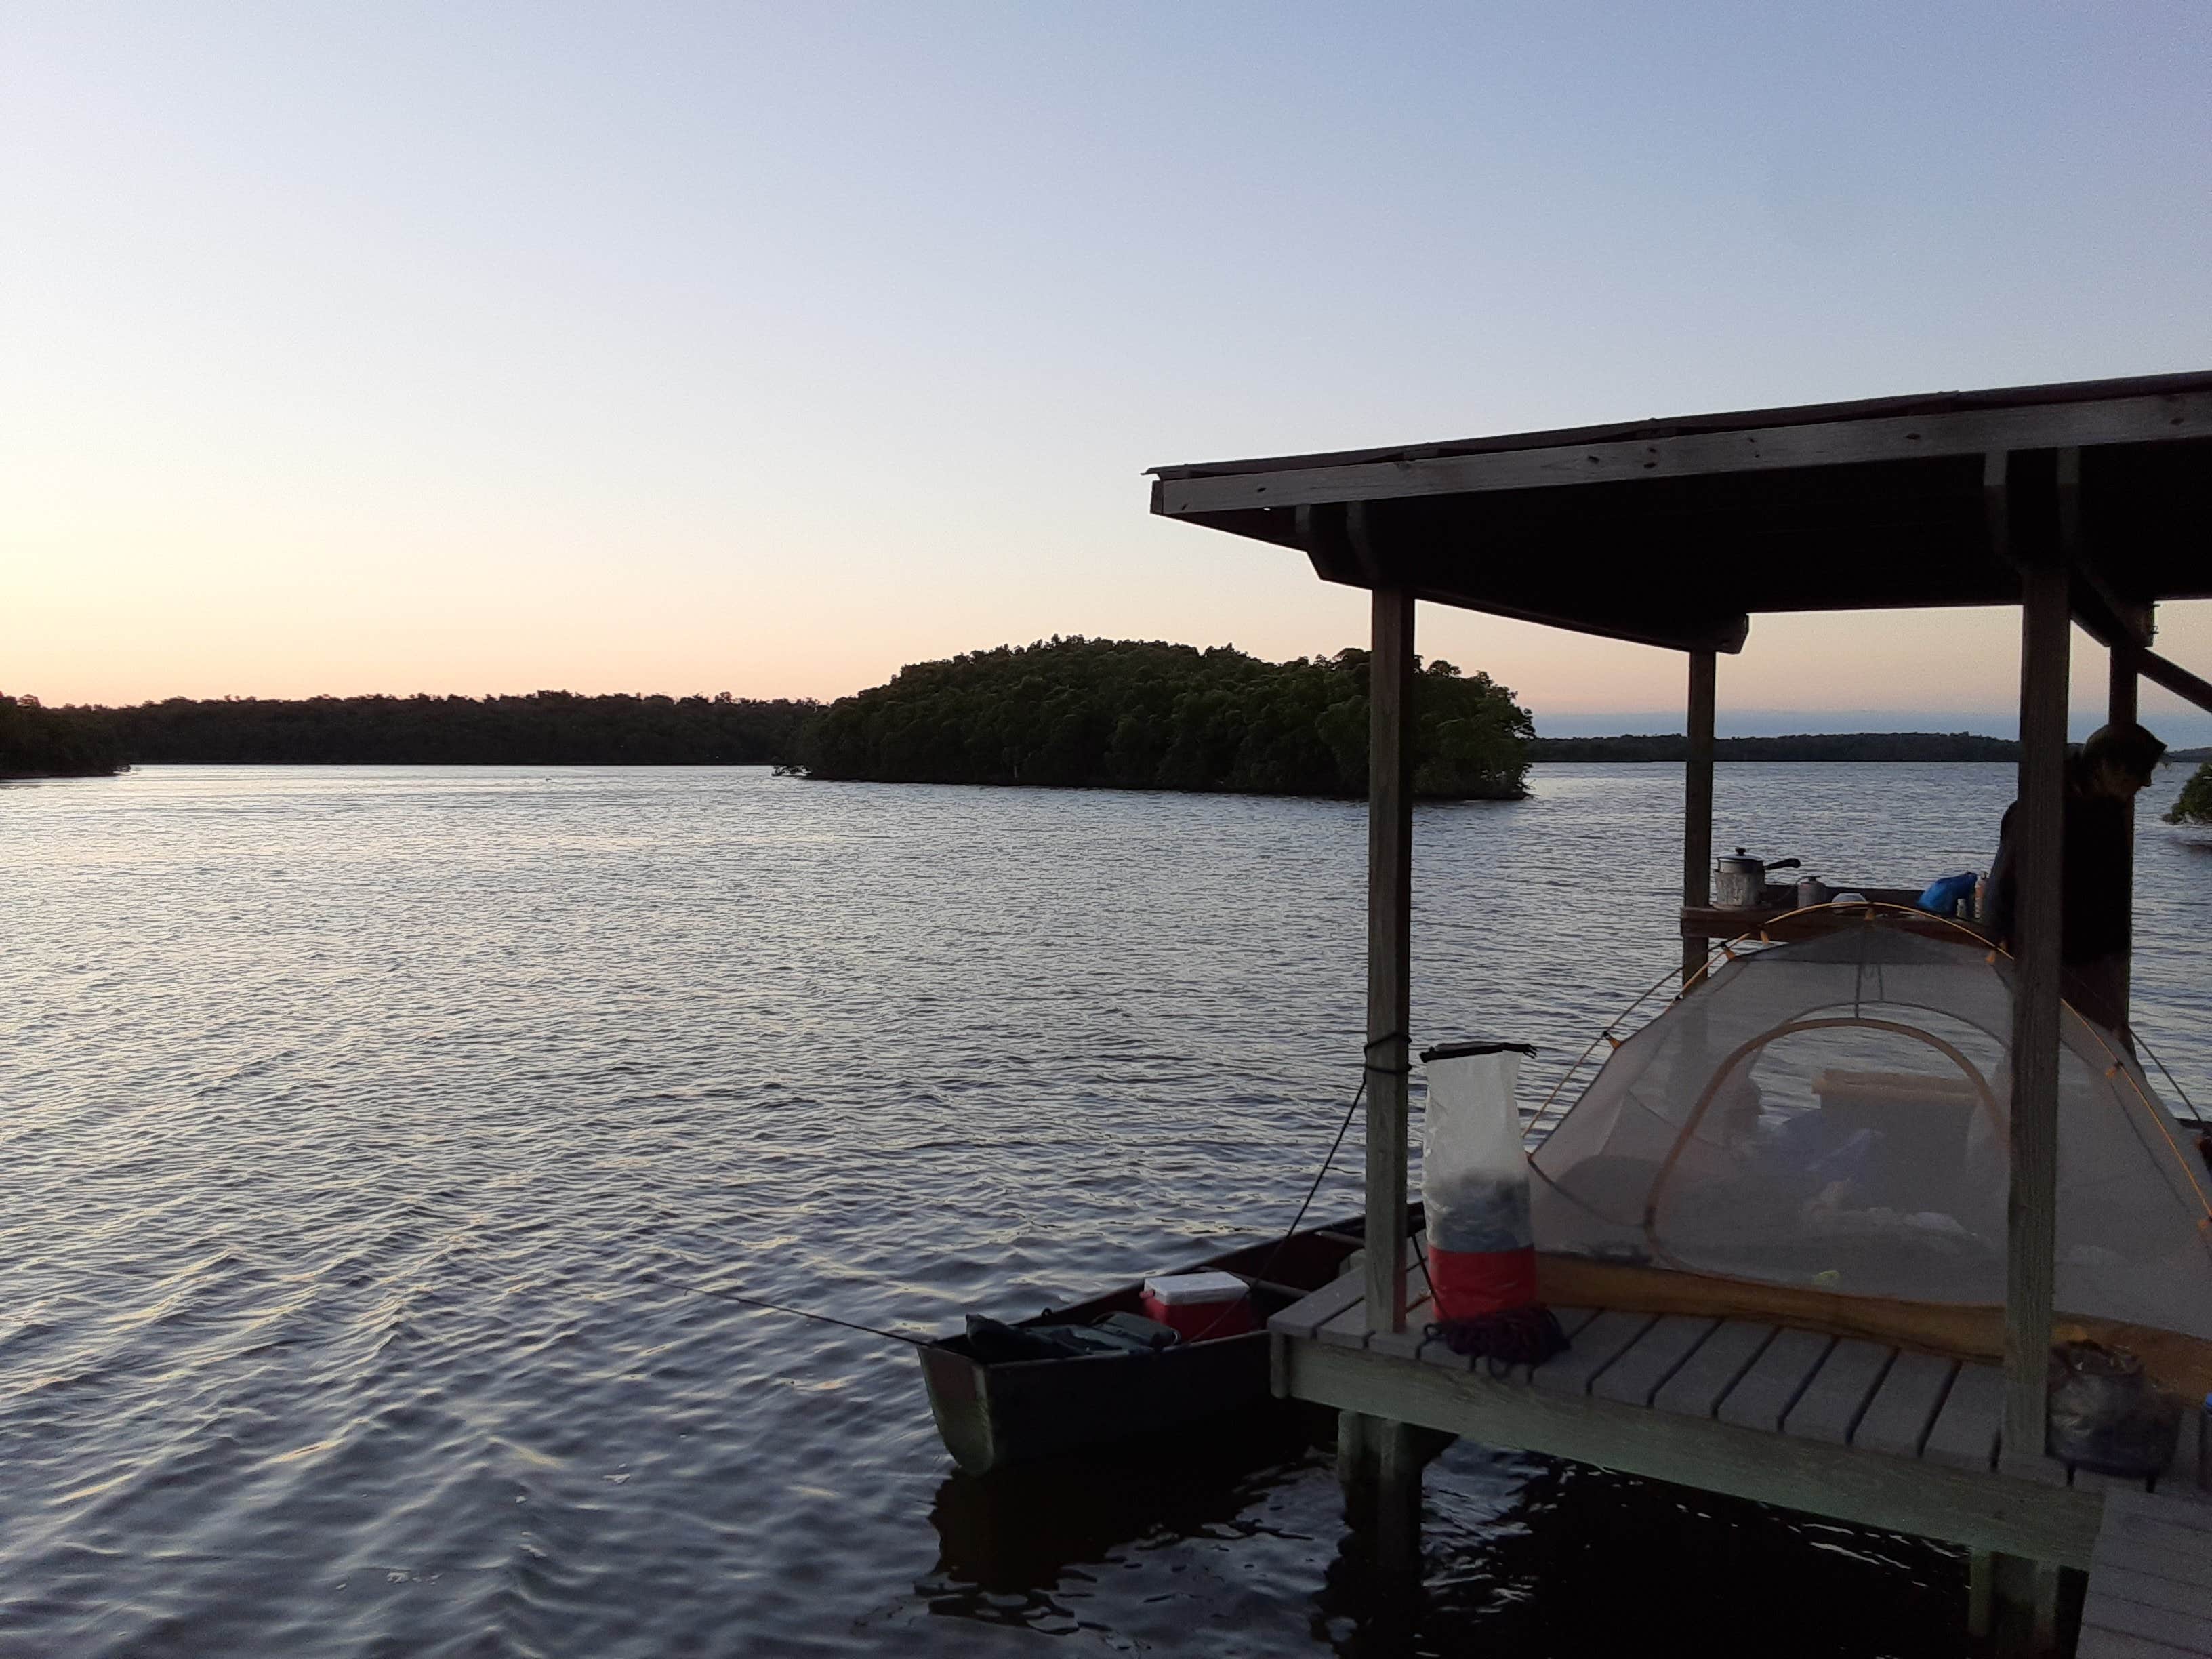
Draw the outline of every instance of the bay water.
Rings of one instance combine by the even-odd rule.
[[[1463,1443],[1431,1470],[1423,1594],[1382,1594],[1346,1552],[1328,1455],[1301,1433],[1188,1437],[986,1483],[956,1475],[933,1431],[912,1353],[893,1341],[703,1297],[715,1285],[921,1334],[952,1329],[969,1310],[1013,1318],[1288,1224],[1357,1086],[1363,1008],[1364,807],[1318,800],[814,783],[750,769],[167,768],[106,779],[0,786],[1,954],[0,1654],[653,1655],[906,1651],[1592,1652],[1651,1645],[1859,1655],[1960,1652],[1964,1565],[1941,1547]],[[1423,805],[1416,821],[1415,1037],[1532,1041],[1534,1091],[1677,958],[1680,769],[1626,765],[1539,767],[1527,803]],[[1723,765],[1715,836],[1846,885],[1908,885],[1988,863],[2014,774],[2004,766]],[[2155,822],[2184,776],[2168,768],[2139,815],[2136,1023],[2191,1096],[2212,1101],[2212,846]],[[1356,1124],[1315,1213],[1357,1212]]]

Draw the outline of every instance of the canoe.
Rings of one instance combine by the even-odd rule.
[[[941,1339],[918,1349],[932,1411],[944,1443],[961,1469],[974,1475],[1091,1446],[1142,1437],[1269,1401],[1269,1363],[1265,1318],[1337,1279],[1363,1243],[1364,1219],[1355,1218],[1212,1255],[1175,1272],[1221,1271],[1237,1274],[1249,1284],[1262,1328],[1248,1333],[1176,1345],[1158,1352],[984,1362],[964,1334]],[[1110,1312],[1141,1313],[1141,1280],[1086,1301],[1015,1323],[1019,1326],[1089,1322]],[[1421,1224],[1418,1205],[1409,1218],[1409,1232]]]

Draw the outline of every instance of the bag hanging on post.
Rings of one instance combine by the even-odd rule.
[[[1521,1043],[1466,1043],[1433,1047],[1421,1054],[1427,1078],[1422,1180],[1427,1273],[1438,1322],[1433,1331],[1457,1352],[1518,1363],[1540,1363],[1565,1345],[1556,1322],[1537,1301],[1528,1163],[1516,1099],[1520,1062],[1534,1049]]]

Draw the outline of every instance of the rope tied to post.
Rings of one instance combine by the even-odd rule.
[[[1410,1052],[1410,1036],[1401,1030],[1369,1040],[1364,1046],[1364,1071],[1369,1074],[1384,1076],[1411,1076],[1413,1068],[1410,1062],[1395,1066],[1376,1064],[1376,1050],[1393,1043],[1404,1043]]]

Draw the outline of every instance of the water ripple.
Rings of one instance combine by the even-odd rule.
[[[1344,803],[801,784],[754,773],[173,768],[116,780],[0,788],[0,854],[15,900],[1,971],[9,1291],[0,1322],[0,1650],[38,1654],[592,1655],[1014,1650],[1050,1635],[1085,1650],[1589,1651],[1695,1627],[1716,1651],[1942,1652],[1957,1647],[1958,1563],[1933,1547],[1463,1445],[1431,1477],[1428,1588],[1418,1607],[1382,1603],[1346,1556],[1328,1461],[1304,1436],[1154,1447],[987,1486],[950,1474],[908,1357],[874,1340],[698,1297],[672,1279],[728,1285],[874,1324],[942,1328],[968,1308],[1018,1316],[1185,1255],[1194,1237],[1261,1237],[1287,1219],[1357,1079],[1364,816]],[[1418,824],[1417,1023],[1422,1040],[1490,1034],[1541,1043],[1535,1089],[1669,960],[1680,777],[1663,767],[1542,771],[1530,804],[1424,808]],[[1727,767],[1719,778],[1720,840],[1800,856],[1830,880],[1900,885],[1986,862],[2008,768]],[[2144,816],[2141,1023],[2202,1097],[2212,859]],[[1353,1145],[1322,1203],[1355,1208]]]

